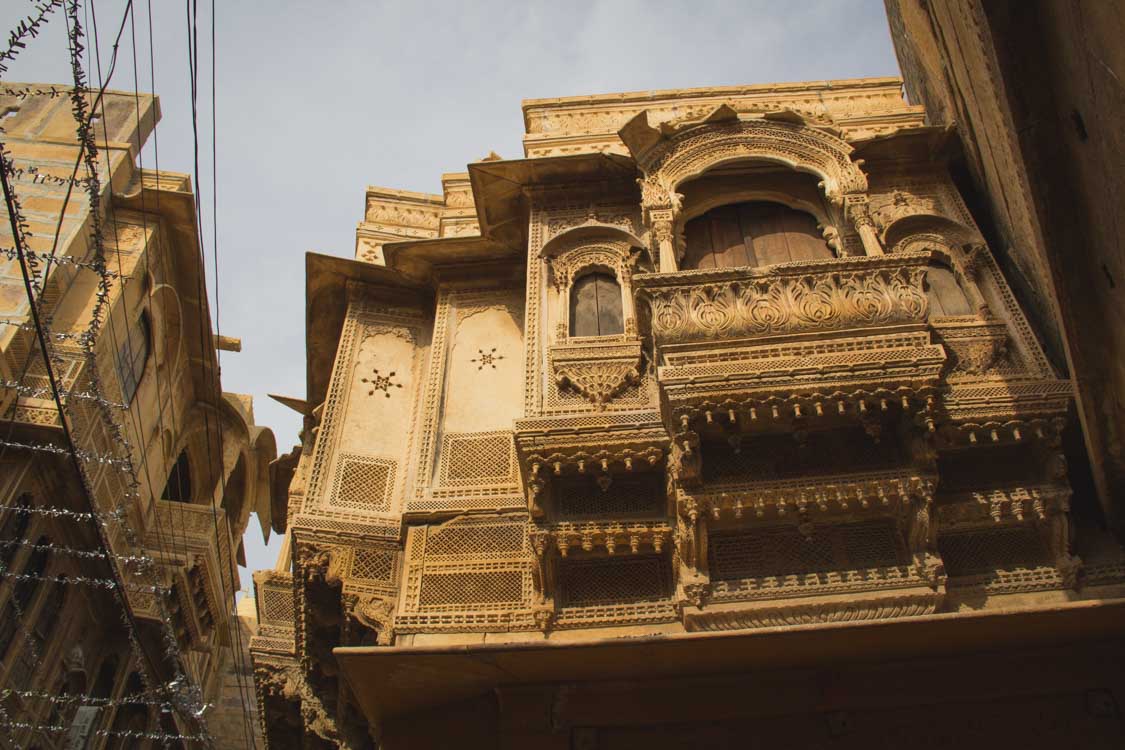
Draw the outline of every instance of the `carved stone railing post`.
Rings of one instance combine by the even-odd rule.
[[[884,251],[880,243],[873,219],[870,214],[868,200],[866,195],[849,195],[844,197],[845,210],[856,228],[863,244],[865,254],[869,256],[883,255]]]

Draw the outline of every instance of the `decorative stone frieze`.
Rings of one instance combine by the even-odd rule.
[[[928,305],[922,285],[929,256],[922,254],[889,258],[852,258],[811,263],[785,264],[765,269],[735,269],[688,271],[675,274],[638,274],[633,280],[651,309],[652,334],[659,345],[709,340],[719,337],[751,339],[760,337],[924,323]]]

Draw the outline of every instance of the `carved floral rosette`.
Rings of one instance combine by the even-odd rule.
[[[824,262],[787,264],[766,270],[740,269],[637,275],[634,282],[650,305],[652,332],[658,343],[663,344],[708,340],[719,336],[744,338],[924,323],[929,308],[923,285],[928,255],[920,254],[910,257],[841,259]]]

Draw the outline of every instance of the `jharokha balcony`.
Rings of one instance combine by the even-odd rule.
[[[707,443],[728,444],[737,451],[743,440],[765,433],[819,430],[861,426],[872,439],[900,430],[902,421],[928,420],[937,400],[946,353],[933,339],[927,323],[930,305],[924,281],[934,257],[928,252],[785,263],[765,268],[727,268],[637,275],[634,280],[639,295],[648,305],[667,429],[675,438],[681,482],[700,479],[699,447]]]

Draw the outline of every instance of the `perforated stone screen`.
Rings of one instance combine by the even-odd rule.
[[[558,516],[562,518],[625,517],[641,517],[658,516],[664,514],[666,503],[662,475],[655,473],[615,477],[609,487],[604,490],[592,478],[560,482],[553,490]]]
[[[427,573],[422,577],[418,603],[423,607],[450,605],[495,605],[502,604],[516,606],[522,601],[522,576],[520,571],[471,572]]]
[[[394,487],[396,464],[394,460],[350,455],[342,455],[338,462],[334,478],[331,505],[338,507],[380,512],[389,511],[391,496]]]
[[[775,576],[797,576],[831,571],[892,566],[905,562],[901,539],[892,522],[883,521],[818,529],[808,538],[794,526],[782,526],[745,532],[714,534],[710,540],[709,552],[712,577],[719,580],[729,580]]]
[[[366,581],[382,583],[393,583],[396,577],[397,568],[395,551],[390,549],[357,549],[352,563],[350,578]]]
[[[292,590],[281,587],[267,586],[262,589],[261,615],[263,620],[291,624],[294,618],[294,599]]]
[[[938,544],[948,575],[956,577],[981,574],[1001,570],[1012,570],[1050,565],[1048,551],[1036,530],[1030,527],[1010,527],[995,529],[987,529],[943,535],[939,539]]]
[[[514,451],[511,434],[506,431],[485,433],[447,434],[443,436],[439,468],[439,485],[474,486],[493,483],[513,483]]]
[[[565,607],[584,607],[605,604],[633,604],[668,599],[671,594],[671,577],[670,566],[665,558],[653,556],[614,558],[563,561],[559,567],[560,606]]]

